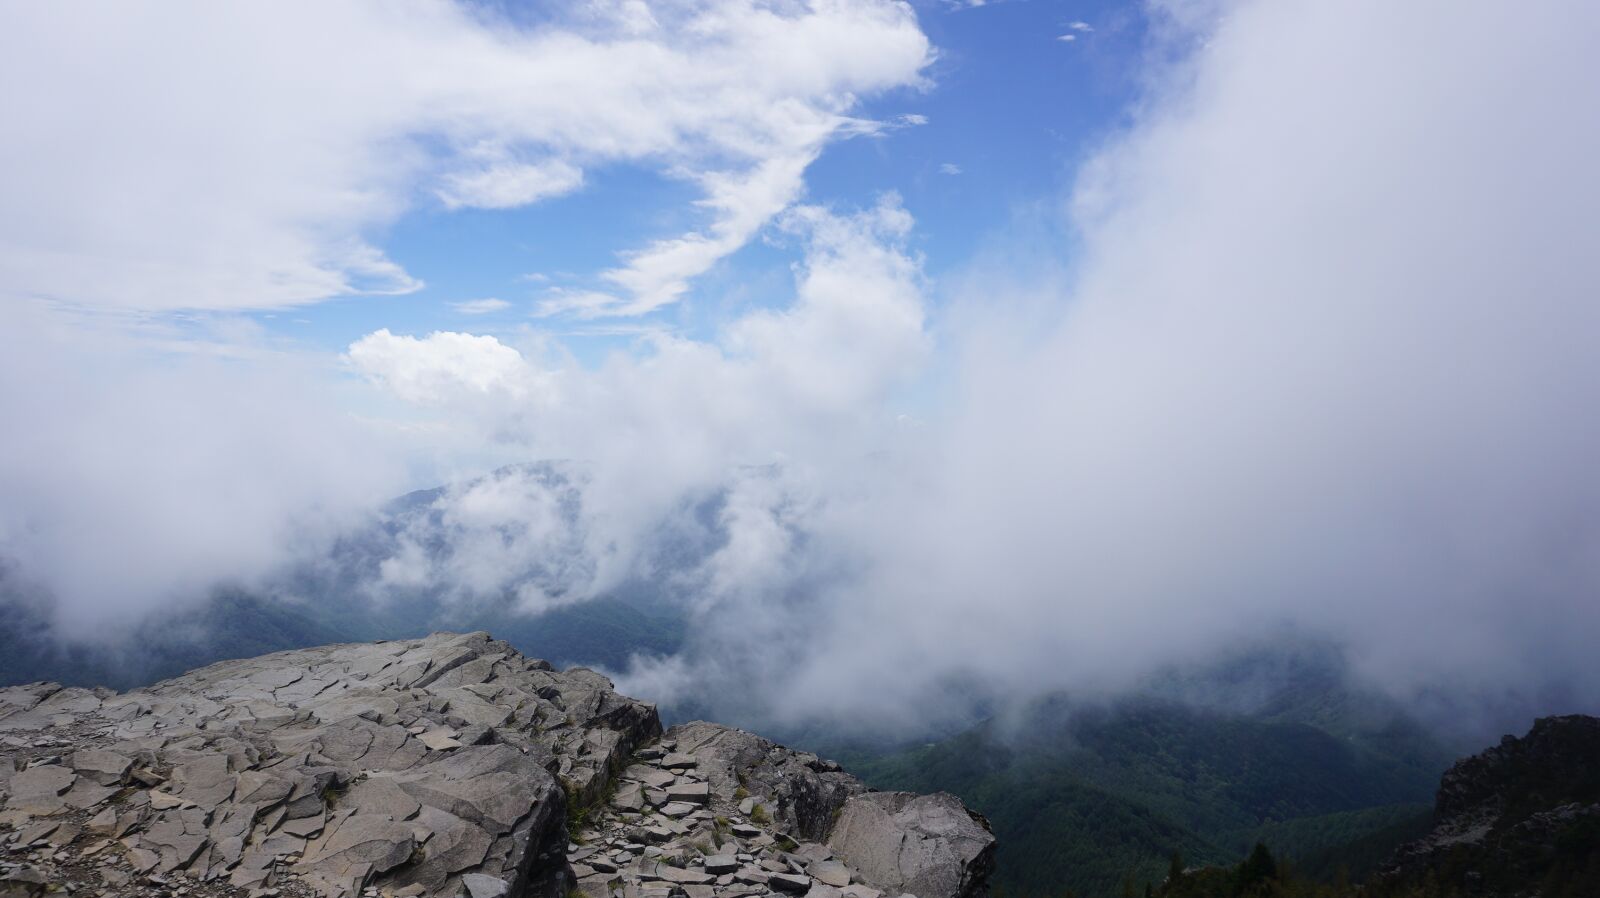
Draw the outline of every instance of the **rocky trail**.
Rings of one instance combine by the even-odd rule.
[[[578,667],[562,673],[482,634],[436,634],[423,640],[330,646],[220,663],[128,694],[38,684],[0,690],[0,898],[33,898],[45,894],[259,898],[302,896],[494,898],[743,898],[749,896],[976,898],[985,892],[995,844],[985,824],[951,796],[872,792],[832,763],[730,728],[696,722],[663,733],[654,707],[618,694],[602,675]]]

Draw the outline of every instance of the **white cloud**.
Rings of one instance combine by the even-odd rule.
[[[62,631],[91,640],[113,640],[142,615],[153,611],[180,616],[218,584],[252,584],[265,573],[319,547],[406,484],[404,467],[378,431],[351,417],[318,358],[285,352],[243,320],[201,320],[189,331],[138,321],[109,324],[39,308],[37,304],[0,302],[0,333],[8,338],[0,359],[0,416],[9,423],[0,444],[0,560],[49,592]]]
[[[1055,39],[1061,42],[1075,42],[1077,39],[1077,35],[1072,33],[1066,33],[1059,36]]]
[[[928,427],[926,455],[910,454],[837,543],[871,546],[870,575],[836,590],[809,631],[810,663],[785,658],[784,707],[817,695],[817,714],[837,714],[870,681],[878,709],[923,708],[952,677],[1004,693],[1121,686],[1149,670],[1292,627],[1346,645],[1358,669],[1391,690],[1526,696],[1554,687],[1579,709],[1597,707],[1592,648],[1600,636],[1600,488],[1591,471],[1600,450],[1600,354],[1593,210],[1600,207],[1600,107],[1589,100],[1600,8],[1580,2],[1550,6],[1509,34],[1492,8],[1438,2],[1398,6],[1376,0],[1360,4],[1230,3],[1184,65],[1151,74],[1155,89],[1132,128],[1085,168],[1072,200],[1077,249],[1070,278],[1018,285],[1011,255],[975,273],[951,325],[961,341],[957,401]]]
[[[560,566],[573,578],[540,577],[545,599],[593,596],[639,570],[667,524],[725,485],[741,468],[768,466],[781,459],[804,459],[804,470],[849,468],[872,451],[895,425],[887,400],[918,373],[932,348],[925,327],[919,263],[904,247],[912,219],[890,195],[870,210],[844,216],[816,207],[801,207],[782,216],[780,233],[803,247],[793,302],[781,309],[750,312],[724,326],[711,341],[699,341],[660,332],[641,333],[638,352],[612,355],[595,369],[579,367],[549,344],[530,343],[522,352],[486,335],[436,334],[420,339],[376,331],[351,346],[348,355],[354,368],[418,409],[457,440],[510,444],[523,458],[574,458],[585,462],[581,547],[584,564]],[[475,597],[514,587],[526,564],[483,567],[492,580],[469,591]],[[415,565],[397,557],[394,577],[416,582]],[[723,553],[724,585],[737,572],[751,569]],[[505,485],[514,497],[543,488],[522,483]],[[519,557],[534,557],[536,548],[506,546]],[[434,571],[426,582],[447,582],[452,574]],[[783,490],[799,489],[786,478]]]
[[[483,298],[452,303],[452,308],[459,313],[469,315],[480,315],[503,311],[511,307],[511,303],[497,298]]]
[[[1068,28],[1074,31],[1083,32],[1090,32],[1094,30],[1092,26],[1088,23],[1083,21],[1075,21],[1068,24]]]
[[[562,160],[531,164],[499,162],[484,168],[452,173],[445,176],[438,195],[448,208],[473,207],[491,209],[501,209],[522,206],[579,189],[585,183],[582,170]]]
[[[601,569],[593,553],[605,554],[605,547],[591,546],[587,534],[598,524],[585,512],[582,498],[587,479],[579,467],[565,466],[556,470],[560,477],[547,476],[544,471],[511,467],[447,490],[430,505],[430,514],[407,520],[397,534],[398,549],[380,563],[377,583],[371,584],[379,599],[394,589],[431,590],[446,601],[468,605],[491,602],[512,594],[514,613],[534,614],[590,597]]]
[[[765,220],[799,195],[804,168],[830,138],[863,127],[848,114],[860,98],[917,83],[931,52],[909,6],[894,0],[830,0],[780,6],[725,0],[653,9],[632,1],[542,11],[539,25],[519,28],[446,0],[409,0],[399,3],[282,3],[251,9],[188,1],[161,17],[123,4],[103,4],[91,18],[45,4],[16,9],[0,37],[0,101],[10,125],[0,155],[12,188],[0,195],[0,291],[79,305],[154,310],[285,306],[350,292],[407,292],[420,286],[366,236],[400,216],[417,193],[435,193],[449,206],[510,207],[578,188],[587,171],[618,161],[652,166],[705,187],[706,227],[632,252],[605,280],[625,291],[624,308],[640,311],[674,300],[686,282],[740,245]]]
[[[1291,632],[1336,641],[1364,677],[1399,695],[1560,696],[1540,710],[1595,710],[1600,697],[1589,671],[1600,630],[1600,491],[1589,471],[1600,452],[1600,360],[1591,349],[1600,330],[1600,262],[1582,239],[1600,202],[1600,112],[1584,94],[1594,67],[1584,36],[1600,25],[1600,10],[1574,5],[1538,18],[1509,40],[1493,12],[1439,4],[1404,9],[1372,0],[1367,10],[1249,2],[1230,7],[1180,65],[1150,73],[1153,88],[1134,125],[1087,166],[1070,199],[1078,249],[1071,275],[1036,283],[1016,274],[1015,245],[950,289],[962,299],[939,330],[954,342],[948,395],[927,424],[891,435],[812,418],[796,431],[842,435],[837,448],[788,434],[773,465],[733,476],[714,464],[699,475],[728,489],[717,519],[727,532],[694,581],[695,640],[683,657],[639,660],[621,682],[642,694],[715,701],[720,713],[858,719],[876,726],[936,714],[952,682],[967,696],[1121,689],[1156,669]],[[760,434],[785,433],[768,408],[876,408],[844,387],[875,375],[846,367],[897,354],[916,366],[915,305],[875,299],[881,329],[841,315],[857,285],[881,282],[876,298],[914,290],[914,263],[895,244],[892,206],[863,240],[847,239],[853,264],[832,264],[810,287],[838,303],[809,303],[727,329],[719,353],[674,343],[674,364],[641,364],[656,377],[621,378],[637,409],[658,412],[669,482],[686,483],[684,459],[756,457],[737,437],[707,438],[738,421]],[[784,372],[781,392],[750,389],[753,371]],[[681,394],[719,396],[716,409],[668,399]],[[833,357],[857,333],[864,348]],[[1381,35],[1363,24],[1385,15]]]
[[[423,338],[392,334],[385,328],[362,337],[348,348],[347,359],[358,371],[405,401],[427,404],[437,404],[475,394],[501,394],[516,401],[527,397],[539,380],[528,371],[521,353],[492,337],[450,332],[434,332]]]
[[[864,6],[906,40],[898,63],[849,45],[819,63],[820,31],[791,54],[777,12],[738,8],[690,35],[682,15],[625,2],[596,3],[590,25],[524,34],[485,30],[448,7],[330,7],[319,15],[359,19],[377,47],[412,31],[418,53],[378,68],[397,96],[430,96],[469,124],[444,161],[405,155],[385,171],[324,165],[325,144],[284,139],[291,166],[262,149],[263,188],[238,178],[241,147],[224,147],[223,178],[187,147],[205,128],[180,129],[163,187],[196,179],[252,215],[223,241],[203,215],[171,232],[191,242],[124,246],[122,214],[46,213],[26,240],[116,249],[215,284],[257,284],[286,259],[313,260],[276,284],[298,297],[360,272],[402,290],[401,274],[352,235],[392,215],[393,198],[483,159],[645,159],[667,166],[705,191],[706,228],[630,255],[612,276],[546,296],[576,317],[656,309],[765,222],[804,249],[791,304],[754,307],[701,341],[661,329],[584,366],[543,333],[371,333],[348,348],[349,391],[375,384],[394,405],[361,394],[362,425],[339,413],[326,374],[295,358],[288,386],[262,377],[279,350],[235,321],[180,338],[135,315],[136,350],[23,303],[0,303],[0,415],[15,436],[0,442],[0,547],[49,579],[81,624],[113,600],[138,607],[283,558],[300,533],[328,533],[339,513],[396,481],[392,463],[487,453],[585,460],[582,513],[569,521],[557,493],[505,478],[448,493],[436,508],[460,551],[441,562],[413,540],[380,569],[390,585],[456,584],[476,596],[514,587],[526,611],[595,594],[645,569],[662,530],[705,512],[719,538],[682,582],[696,625],[687,655],[634,667],[630,688],[675,688],[793,714],[923,715],[947,683],[1011,693],[1121,685],[1154,667],[1288,626],[1339,639],[1392,688],[1532,688],[1555,681],[1590,690],[1600,574],[1597,396],[1598,266],[1587,237],[1599,199],[1600,111],[1588,98],[1596,8],[1552,5],[1513,29],[1479,7],[1363,1],[1364,7],[1244,2],[1228,7],[1182,65],[1158,71],[1131,127],[1088,164],[1072,195],[1072,275],[1035,283],[1015,273],[1031,242],[945,286],[953,303],[931,327],[909,216],[894,198],[853,216],[796,203],[816,148],[852,128],[842,97],[900,83],[927,53],[899,6]],[[160,211],[160,194],[86,140],[85,194]],[[330,142],[392,100],[374,88],[321,123]],[[346,224],[307,231],[300,182]],[[337,20],[314,32],[373,65],[372,51]],[[466,71],[399,64],[436,53],[442,36],[474,48],[442,55]],[[175,76],[181,109],[232,108]],[[344,146],[359,160],[396,158],[361,131]],[[405,103],[381,134],[412,134],[419,116]],[[544,81],[524,73],[523,41],[538,44]],[[816,5],[807,13],[837,26],[855,7]],[[155,139],[113,115],[139,152]],[[166,215],[215,210],[184,195]],[[251,48],[224,27],[209,46]],[[86,85],[86,122],[102,110]]]
[[[958,175],[962,173],[962,168],[956,164],[947,162],[940,165],[939,170],[941,174],[950,175]]]
[[[807,145],[791,154],[768,159],[753,169],[735,174],[711,173],[698,178],[707,195],[699,204],[713,213],[713,223],[709,229],[656,243],[625,258],[626,266],[605,272],[601,277],[622,290],[623,297],[610,304],[592,303],[582,308],[583,315],[643,315],[677,300],[688,288],[688,282],[749,241],[760,227],[799,198],[805,170],[813,160],[824,136],[820,129]],[[592,300],[604,295],[594,291],[586,296]]]

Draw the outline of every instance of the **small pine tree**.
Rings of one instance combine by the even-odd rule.
[[[1258,841],[1247,860],[1240,866],[1239,875],[1241,885],[1247,887],[1258,883],[1276,880],[1278,872],[1276,862],[1268,848]]]
[[[1167,876],[1167,883],[1176,883],[1181,879],[1185,868],[1181,854],[1178,850],[1174,850],[1171,854]]]

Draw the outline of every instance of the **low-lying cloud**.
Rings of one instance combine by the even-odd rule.
[[[1600,209],[1600,109],[1589,96],[1600,10],[1573,2],[1522,10],[1514,22],[1485,6],[1253,2],[1161,6],[1150,12],[1174,44],[1152,49],[1148,92],[1129,125],[1084,165],[1061,213],[1072,237],[1032,263],[1045,279],[980,262],[942,288],[928,283],[912,242],[916,223],[895,196],[858,210],[799,205],[781,189],[751,208],[728,201],[728,221],[765,221],[747,209],[787,209],[768,232],[802,252],[789,305],[739,313],[704,340],[657,332],[595,364],[578,364],[550,334],[372,333],[352,343],[342,364],[396,404],[377,426],[413,455],[462,455],[473,449],[581,465],[581,489],[508,473],[430,498],[437,528],[401,534],[370,588],[435,588],[447,602],[511,601],[508,612],[534,613],[650,578],[691,620],[684,652],[617,671],[627,690],[792,723],[823,718],[892,726],[948,706],[947,697],[1123,690],[1163,665],[1201,662],[1230,647],[1297,633],[1341,645],[1358,674],[1399,696],[1596,707],[1593,647],[1600,638],[1600,418],[1600,310],[1594,210]],[[284,520],[281,508],[345,488],[344,466],[307,464],[288,494],[256,481],[240,519]],[[227,574],[233,540],[275,540],[272,531],[219,531],[218,570],[191,568],[194,579]],[[24,494],[30,469],[12,457],[6,495]],[[675,285],[693,268],[635,262]],[[229,407],[220,396],[193,395],[193,408]],[[162,419],[160,432],[212,432]],[[257,434],[229,417],[215,431]],[[347,459],[352,441],[321,453]]]
[[[770,706],[795,715],[920,708],[958,683],[1000,692],[1121,689],[1158,665],[1203,660],[1220,647],[1291,631],[1337,641],[1359,672],[1403,697],[1441,692],[1500,700],[1558,695],[1592,710],[1600,699],[1591,649],[1600,633],[1600,490],[1589,469],[1600,448],[1599,257],[1593,251],[1600,182],[1588,160],[1600,149],[1600,115],[1583,88],[1593,70],[1583,49],[1600,15],[1575,3],[1549,7],[1511,25],[1486,10],[1439,5],[1238,3],[1209,25],[1188,61],[1163,73],[1137,121],[1084,168],[1069,209],[1078,237],[1048,327],[991,293],[1002,271],[956,304],[957,394],[865,501],[816,523],[802,546],[862,546],[871,559],[860,578],[832,586],[792,638],[803,647],[754,679],[738,668],[722,684],[767,683]],[[704,663],[715,674],[742,628],[735,617]]]

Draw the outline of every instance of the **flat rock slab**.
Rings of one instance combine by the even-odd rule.
[[[851,880],[851,871],[843,864],[837,861],[825,860],[811,863],[807,866],[806,871],[808,875],[825,884],[839,888],[849,885]]]
[[[804,894],[811,889],[813,882],[810,877],[802,874],[791,874],[775,873],[768,877],[767,884],[775,890],[795,894]]]
[[[708,804],[710,797],[710,787],[708,783],[690,783],[671,786],[665,790],[670,802],[683,802],[695,804]]]
[[[504,879],[483,874],[467,874],[462,877],[462,883],[467,887],[471,898],[502,898],[510,892],[510,885]]]

